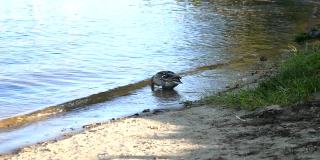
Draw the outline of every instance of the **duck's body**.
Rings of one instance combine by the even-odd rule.
[[[151,78],[151,89],[154,90],[154,86],[161,86],[163,90],[164,89],[172,89],[177,86],[177,85],[183,83],[180,81],[181,77],[179,75],[174,73],[175,72],[169,71],[162,71],[160,72],[159,72]]]

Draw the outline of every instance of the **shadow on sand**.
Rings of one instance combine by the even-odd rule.
[[[268,110],[263,112],[254,112],[240,111],[218,107],[207,106],[195,107],[178,111],[167,112],[152,116],[142,116],[143,121],[154,122],[160,125],[151,128],[150,133],[156,130],[154,135],[142,137],[140,141],[136,144],[145,149],[140,150],[139,153],[119,153],[119,155],[107,155],[99,157],[101,159],[208,159],[213,160],[236,159],[316,159],[320,158],[320,133],[318,132],[320,119],[320,108],[319,104],[306,104],[287,109],[283,109],[279,112],[269,112]],[[167,131],[156,127],[167,126]],[[155,154],[154,151],[160,151]]]

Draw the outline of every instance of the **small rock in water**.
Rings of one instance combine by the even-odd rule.
[[[261,56],[260,59],[260,61],[267,61],[267,57],[265,56]]]
[[[313,28],[313,30],[312,28],[310,32],[309,30],[308,36],[312,39],[319,38],[320,36],[320,30],[319,30],[315,28]]]
[[[169,110],[167,109],[155,109],[154,111],[153,109],[153,114],[161,113]]]
[[[252,75],[258,74],[258,71],[255,71],[251,72],[251,76]]]
[[[150,109],[144,109],[142,112],[144,113],[149,112],[150,112]]]
[[[90,128],[90,125],[83,125],[82,128],[87,129],[85,128]]]
[[[184,107],[191,107],[193,104],[193,102],[191,101],[184,101],[183,103]]]

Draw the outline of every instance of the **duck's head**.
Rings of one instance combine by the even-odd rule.
[[[168,81],[170,81],[178,85],[178,84],[182,84],[181,79],[182,78],[178,75],[176,75],[176,76],[168,79]]]
[[[180,76],[177,74],[171,71],[161,71],[163,72],[158,72],[157,75],[159,75],[161,80],[168,82],[177,83],[175,84],[179,84],[183,83],[181,81],[181,76]]]

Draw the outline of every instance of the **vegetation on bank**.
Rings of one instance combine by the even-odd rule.
[[[303,101],[310,96],[313,92],[319,92],[320,88],[320,45],[316,45],[308,48],[302,51],[294,52],[291,57],[281,64],[280,65],[278,72],[269,78],[264,80],[260,82],[256,88],[246,89],[241,89],[237,91],[229,92],[218,95],[208,96],[202,99],[202,102],[206,104],[224,104],[229,106],[238,107],[245,109],[252,110],[257,108],[275,104],[286,106],[298,102]]]

